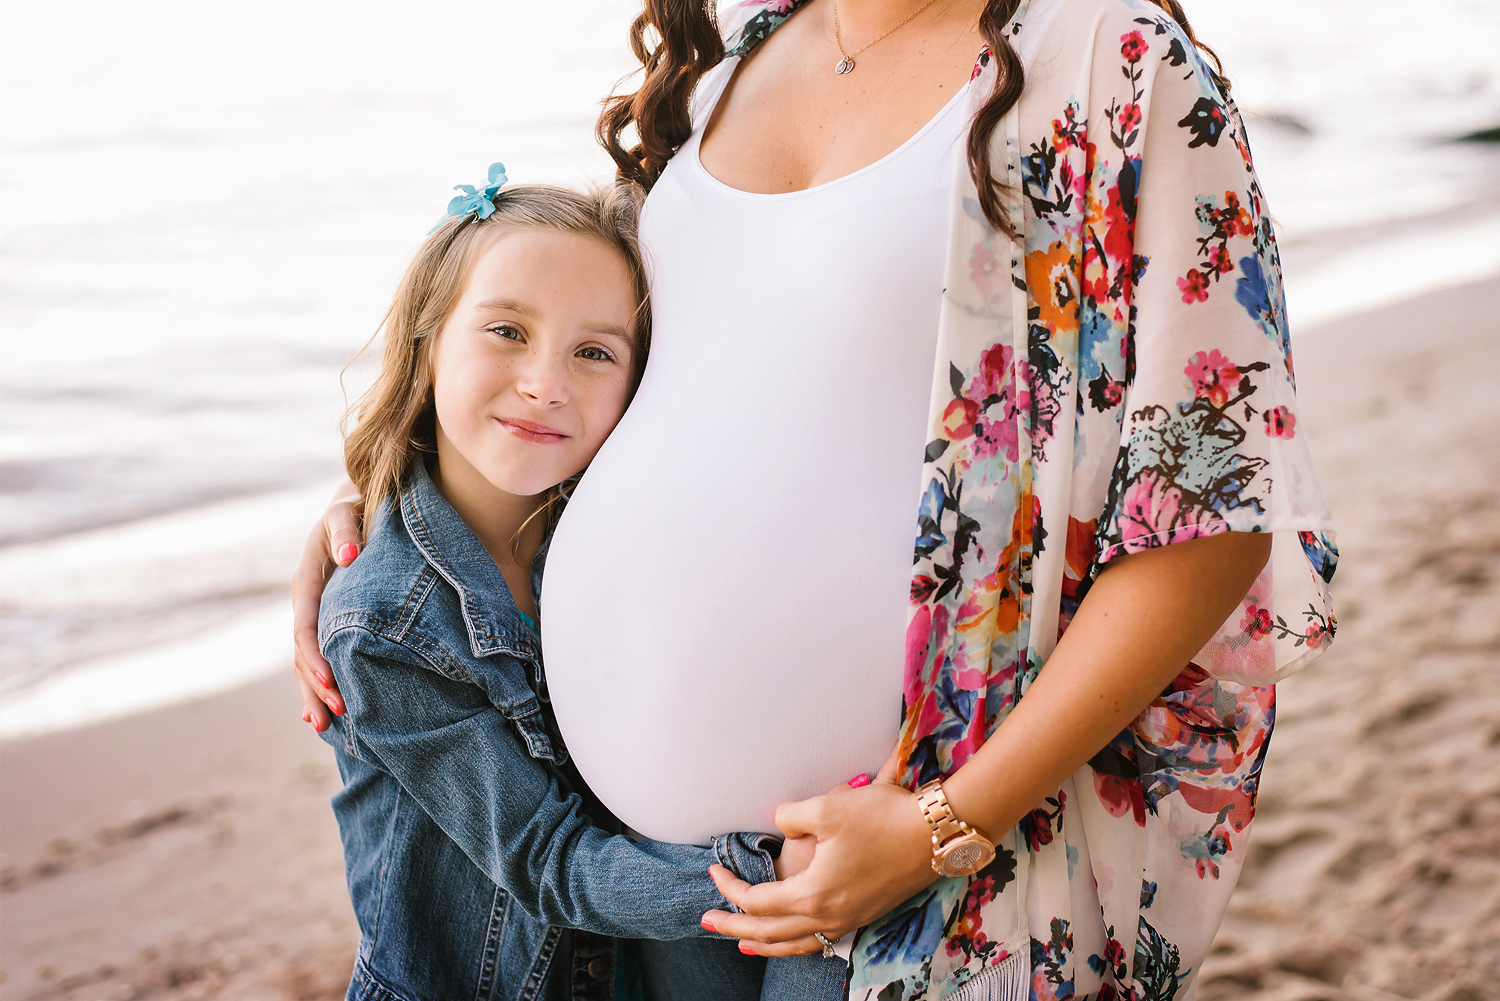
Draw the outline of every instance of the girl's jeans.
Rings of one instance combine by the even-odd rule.
[[[847,964],[842,959],[825,959],[816,954],[767,960],[739,953],[736,941],[723,939],[682,939],[670,941],[636,940],[632,942],[651,1001],[842,1001]]]

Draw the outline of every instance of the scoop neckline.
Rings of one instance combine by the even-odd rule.
[[[736,66],[724,78],[711,102],[705,109],[702,127],[698,128],[692,138],[692,147],[688,152],[691,166],[712,185],[735,196],[752,200],[785,200],[808,195],[857,178],[880,167],[899,156],[936,127],[966,95],[972,80],[965,82],[948,101],[920,128],[904,142],[875,161],[851,172],[821,183],[793,191],[768,193],[748,191],[731,186],[714,176],[701,162],[701,145],[709,119],[733,76]]]

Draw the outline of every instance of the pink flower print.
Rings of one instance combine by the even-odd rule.
[[[1132,103],[1122,107],[1118,114],[1119,127],[1122,133],[1128,132],[1137,127],[1142,120],[1142,114],[1139,105]]]
[[[974,433],[974,425],[981,411],[977,402],[957,397],[949,403],[944,412],[942,422],[944,432],[949,440],[956,441],[971,437]]]
[[[1327,628],[1322,622],[1316,622],[1311,623],[1304,638],[1306,646],[1310,649],[1316,649],[1327,641],[1329,633]]]
[[[1130,813],[1137,825],[1144,828],[1146,817],[1142,784],[1140,778],[1109,775],[1095,770],[1094,777],[1095,789],[1101,803],[1110,815],[1120,819]]]
[[[1270,611],[1252,602],[1247,608],[1245,616],[1241,623],[1242,631],[1253,640],[1269,634],[1272,630],[1273,623]]]
[[[908,705],[918,705],[921,699],[922,669],[926,663],[932,639],[931,632],[933,617],[930,607],[923,604],[918,604],[912,610],[905,637],[905,676],[904,697]]]
[[[1013,350],[1010,345],[993,345],[985,350],[981,356],[979,377],[970,390],[972,394],[981,398],[1003,394],[1008,382],[1008,371]]]
[[[1000,258],[981,242],[975,246],[971,254],[970,269],[971,281],[986,298],[993,298],[1000,290],[1005,278],[1005,269]]]
[[[1117,517],[1122,549],[1130,553],[1228,531],[1228,526],[1217,513],[1185,501],[1181,490],[1150,470],[1146,470],[1126,489],[1121,510]]]
[[[1196,269],[1190,271],[1183,277],[1177,278],[1177,285],[1182,294],[1183,301],[1188,304],[1205,301],[1208,297],[1209,280],[1206,275]]]
[[[1187,376],[1197,398],[1207,399],[1214,407],[1221,408],[1225,406],[1232,395],[1238,391],[1243,377],[1238,367],[1216,349],[1208,352],[1198,352],[1191,356],[1184,372]]]
[[[1287,407],[1277,406],[1264,412],[1263,417],[1266,434],[1271,437],[1289,439],[1295,437],[1296,417]]]
[[[1122,44],[1121,53],[1128,63],[1134,64],[1140,60],[1150,48],[1139,31],[1133,30],[1120,37]]]
[[[974,455],[979,460],[1003,453],[1012,461],[1016,461],[1018,444],[1018,422],[1013,419],[990,420],[988,414],[982,414],[977,424],[976,438],[972,446]]]
[[[1213,250],[1210,255],[1210,263],[1220,273],[1226,274],[1234,270],[1234,264],[1231,256],[1226,246],[1222,245]]]
[[[910,585],[910,600],[913,605],[924,603],[937,589],[940,583],[929,575],[922,574],[914,578]]]

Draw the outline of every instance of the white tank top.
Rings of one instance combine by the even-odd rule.
[[[800,192],[759,195],[730,188],[710,175],[698,159],[702,127],[719,95],[704,103],[693,135],[668,166],[645,204],[640,235],[653,275],[653,339],[648,369],[632,405],[583,478],[558,526],[547,560],[541,619],[549,685],[563,737],[586,781],[625,824],[657,840],[700,844],[729,831],[773,831],[776,805],[821,793],[861,772],[873,773],[892,750],[900,723],[905,632],[925,429],[934,366],[952,179],[968,121],[962,92],[898,150],[859,171]]]

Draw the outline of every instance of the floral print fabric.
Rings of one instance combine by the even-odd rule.
[[[1335,632],[1328,590],[1338,552],[1300,426],[1277,249],[1239,114],[1222,84],[1169,15],[1146,0],[1030,0],[1016,13],[1010,36],[1026,67],[1025,92],[993,139],[992,158],[1023,240],[1013,243],[986,223],[963,158],[955,177],[949,258],[917,528],[906,656],[903,781],[911,787],[961,768],[1025,693],[1104,565],[1119,555],[1228,531],[1274,532],[1272,557],[1238,610],[1143,715],[1003,838],[995,862],[973,877],[941,880],[859,934],[854,947],[850,997],[877,999],[1012,996],[984,985],[1018,976],[1034,998],[1175,999],[1190,991],[1239,872],[1275,706],[1273,682],[1322,652]],[[800,0],[750,4],[730,40],[730,55],[744,54],[800,6]],[[976,66],[975,102],[989,95],[995,67],[985,52]]]

